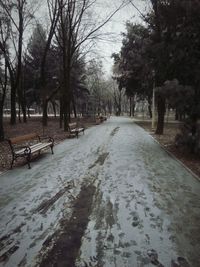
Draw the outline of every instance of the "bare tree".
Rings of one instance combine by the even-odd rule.
[[[0,140],[3,140],[4,138],[3,118],[3,110],[6,93],[7,86],[8,82],[8,68],[9,56],[7,53],[8,42],[10,34],[10,21],[4,13],[1,6],[0,7],[0,14],[1,12],[0,21]]]
[[[16,124],[16,96],[18,92],[18,94],[20,105],[21,105],[24,117],[24,121],[26,121],[26,110],[21,85],[22,62],[23,44],[23,38],[25,29],[28,24],[33,17],[34,9],[35,2],[30,1],[29,3],[25,0],[0,0],[0,7],[2,15],[7,18],[8,23],[9,27],[7,27],[8,31],[7,32],[7,40],[2,32],[0,43],[0,50],[4,57],[8,68],[10,81],[11,91],[11,124]]]
[[[70,120],[70,106],[72,99],[72,90],[70,84],[72,69],[78,54],[79,56],[82,51],[83,47],[87,42],[87,46],[98,37],[99,31],[105,24],[109,22],[112,17],[124,6],[126,1],[123,1],[114,11],[109,14],[101,21],[96,23],[92,20],[91,15],[91,10],[94,9],[97,0],[85,0],[81,1],[75,0],[59,0],[60,16],[58,27],[58,32],[57,39],[62,55],[62,89],[61,93],[63,102],[64,131],[68,129],[68,124]]]
[[[47,111],[48,103],[51,99],[56,93],[57,93],[58,89],[57,87],[49,96],[48,88],[47,87],[46,74],[45,72],[47,60],[47,56],[50,49],[53,37],[54,37],[55,31],[60,14],[59,5],[59,0],[47,0],[47,3],[49,15],[50,20],[49,21],[50,25],[47,34],[47,38],[46,43],[40,65],[40,84],[42,95],[43,116],[43,125],[46,126],[47,124]]]
[[[7,65],[5,59],[4,60],[4,69],[1,68],[0,71],[0,141],[4,140],[4,136],[3,119],[3,111],[4,103],[6,95],[8,80],[7,69]]]

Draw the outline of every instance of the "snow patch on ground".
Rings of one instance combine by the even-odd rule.
[[[147,251],[155,250],[158,256],[158,261],[165,266],[170,266],[170,262],[180,256],[187,258],[193,267],[200,266],[198,255],[200,248],[200,235],[199,231],[200,211],[200,183],[177,162],[173,159],[139,127],[129,118],[111,118],[105,123],[88,129],[77,139],[69,139],[55,146],[54,155],[44,152],[39,159],[31,163],[31,171],[25,166],[16,168],[1,175],[0,200],[0,244],[1,248],[0,261],[0,266],[12,267],[17,266],[34,266],[37,256],[46,240],[59,228],[59,222],[63,216],[63,212],[71,214],[71,200],[77,196],[84,180],[95,180],[97,189],[94,198],[93,208],[87,230],[84,236],[79,256],[76,265],[82,267],[85,263],[89,266],[116,266],[144,266],[152,263]],[[64,187],[69,188],[64,192]]]

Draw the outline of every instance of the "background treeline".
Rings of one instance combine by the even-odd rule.
[[[194,138],[198,132],[198,121],[200,114],[200,2],[196,0],[151,0],[148,12],[144,14],[139,11],[143,22],[139,24],[127,22],[120,53],[113,54],[114,63],[113,72],[113,80],[104,79],[102,63],[100,60],[88,60],[88,54],[95,53],[94,47],[102,37],[100,30],[112,17],[119,9],[128,4],[136,7],[134,1],[118,0],[118,6],[102,20],[95,11],[96,0],[45,0],[41,1],[9,0],[0,0],[0,139],[4,140],[3,119],[3,111],[6,97],[10,99],[11,116],[10,120],[11,124],[16,124],[17,116],[22,122],[27,122],[27,112],[34,104],[41,108],[43,125],[47,125],[48,107],[50,102],[54,111],[59,110],[60,126],[66,131],[72,114],[76,117],[78,113],[82,113],[88,109],[88,103],[93,102],[92,113],[97,114],[109,112],[120,116],[122,107],[129,111],[130,115],[134,115],[136,101],[145,99],[148,103],[149,115],[152,116],[152,102],[153,88],[155,93],[158,118],[156,133],[163,134],[166,107],[175,110],[176,119],[182,120],[187,118],[189,131]],[[38,22],[37,18],[43,14],[41,10],[46,10],[47,17],[43,24]],[[124,91],[129,101],[124,100]]]
[[[102,64],[100,60],[88,60],[87,55],[95,52],[95,45],[102,36],[100,30],[113,16],[119,9],[123,7],[126,1],[119,1],[118,7],[115,5],[112,12],[108,12],[103,19],[98,15],[97,0],[45,0],[41,1],[31,0],[0,0],[0,139],[4,140],[3,117],[3,111],[5,104],[5,99],[9,98],[11,114],[10,123],[14,125],[17,121],[17,114],[20,121],[27,122],[27,113],[34,104],[41,108],[42,112],[42,122],[44,126],[47,125],[49,102],[51,104],[54,111],[59,110],[60,126],[67,130],[72,112],[76,118],[78,112],[85,110],[89,100],[94,106],[93,114],[111,111],[114,106],[114,92],[117,85],[111,81],[105,80],[103,73]],[[43,22],[39,22],[44,15]]]

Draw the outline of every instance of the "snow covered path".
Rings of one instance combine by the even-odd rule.
[[[25,166],[8,171],[0,176],[0,266],[12,267],[19,266],[39,266],[42,258],[40,251],[44,252],[44,247],[48,247],[47,259],[50,255],[53,259],[54,245],[50,242],[62,226],[64,218],[76,220],[79,215],[73,211],[78,207],[73,202],[80,197],[83,185],[92,185],[90,189],[91,199],[87,201],[89,212],[86,228],[80,237],[81,243],[76,252],[76,263],[66,262],[66,266],[120,267],[127,266],[182,266],[200,267],[200,231],[199,227],[200,217],[200,183],[176,161],[160,148],[158,144],[129,118],[110,118],[106,123],[86,130],[85,134],[78,139],[69,139],[55,147],[55,154],[45,153],[36,161],[32,163],[32,169],[28,170]],[[62,265],[55,265],[52,259],[43,262],[40,266],[64,266]],[[61,252],[55,258],[58,264],[60,254],[66,255],[67,251]]]

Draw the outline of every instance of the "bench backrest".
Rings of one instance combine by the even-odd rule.
[[[70,129],[74,129],[77,128],[77,123],[76,122],[74,123],[70,123],[68,124]]]
[[[12,138],[9,139],[9,142],[12,144],[19,144],[29,140],[32,140],[37,138],[39,141],[39,137],[38,134],[34,133],[29,134],[25,135]]]

